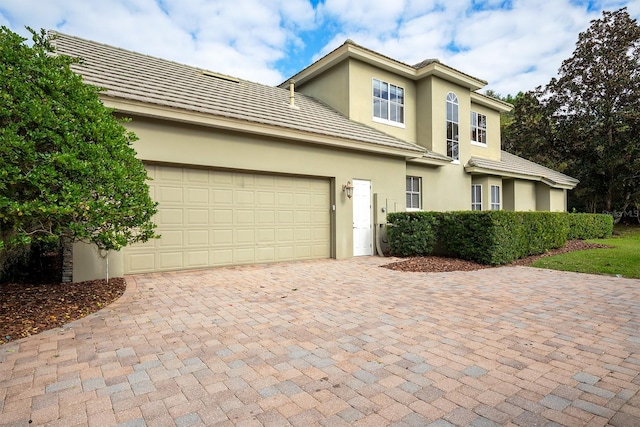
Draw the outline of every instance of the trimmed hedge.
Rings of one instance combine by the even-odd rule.
[[[578,213],[572,213],[568,215],[569,228],[568,240],[583,239],[581,240],[600,238],[606,238],[611,237],[613,230],[614,219],[612,215],[600,214]]]
[[[492,265],[505,264],[526,256],[543,253],[551,249],[564,246],[568,236],[607,236],[607,229],[610,235],[612,227],[612,219],[609,215],[573,214],[553,212],[470,211],[457,212],[417,212],[393,213],[388,215],[389,228],[388,232],[391,254],[398,256],[418,256],[432,253],[450,256]]]
[[[423,256],[431,253],[437,240],[436,232],[438,223],[437,213],[431,212],[408,212],[406,213],[392,213],[387,216],[388,222],[394,225],[388,228],[387,233],[392,254],[403,257],[412,256]]]

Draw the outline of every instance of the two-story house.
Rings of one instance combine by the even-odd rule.
[[[505,152],[500,149],[500,113],[509,110],[509,105],[476,92],[487,83],[431,59],[411,67],[349,41],[275,88],[53,32],[57,53],[85,58],[75,69],[89,83],[103,88],[102,101],[118,113],[132,119],[126,126],[140,138],[134,146],[140,159],[147,165],[151,195],[160,205],[155,219],[161,238],[122,249],[120,253],[109,255],[111,275],[200,268],[239,264],[376,255],[388,212],[411,210],[457,210],[488,209],[565,211],[567,191],[576,186],[577,180]],[[106,261],[90,246],[78,243],[74,248],[74,281],[104,276]]]

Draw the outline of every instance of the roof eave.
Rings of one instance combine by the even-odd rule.
[[[470,174],[489,175],[533,181],[541,182],[553,188],[571,190],[575,188],[580,181],[571,184],[565,183],[560,183],[540,175],[535,175],[512,172],[471,165],[472,166],[465,166],[465,171]]]
[[[298,84],[302,84],[348,58],[353,58],[372,65],[376,67],[407,78],[413,80],[418,80],[433,75],[470,89],[472,92],[487,85],[486,81],[472,77],[439,62],[433,62],[419,69],[390,58],[350,42],[346,42],[339,47],[280,84],[279,88],[287,88],[291,80]]]
[[[316,144],[353,150],[369,152],[405,158],[423,154],[423,150],[419,148],[407,148],[378,145],[363,141],[353,140],[276,126],[268,124],[226,117],[161,105],[153,105],[144,102],[112,97],[102,93],[101,98],[107,107],[112,108],[119,114],[168,120],[176,122],[186,123],[238,132],[294,141]]]
[[[439,167],[451,164],[452,159],[443,159],[425,156],[417,157],[407,158],[407,162],[417,164],[432,166]]]
[[[489,97],[485,95],[475,92],[471,92],[471,100],[472,102],[498,111],[502,113],[511,111],[513,109],[513,105],[497,99]]]

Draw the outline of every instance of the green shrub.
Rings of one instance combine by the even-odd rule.
[[[502,211],[461,211],[445,213],[439,233],[444,252],[448,255],[485,264],[500,264],[507,263],[524,255],[526,242],[522,237],[522,218],[514,212]]]
[[[407,212],[403,213],[390,213],[387,218],[389,225],[387,232],[391,254],[395,256],[420,256],[427,255],[431,253],[436,242],[437,236],[438,213],[428,212]]]
[[[391,226],[389,230],[389,238],[392,254],[400,256],[415,256],[433,253],[474,261],[484,264],[505,264],[528,255],[542,253],[553,248],[561,247],[565,244],[568,230],[568,222],[565,214],[545,212],[476,211],[395,213],[388,216]]]
[[[567,219],[565,213],[551,212],[518,212],[523,216],[524,232],[527,243],[526,254],[523,256],[541,254],[551,249],[563,247],[566,243],[569,228]]]
[[[602,214],[576,213],[567,214],[569,227],[568,236],[568,240],[582,239],[607,238],[611,236],[613,229],[613,225],[614,221],[612,215]]]

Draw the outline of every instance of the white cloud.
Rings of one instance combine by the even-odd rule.
[[[571,55],[579,32],[588,28],[590,20],[600,18],[602,9],[611,10],[627,5],[632,16],[640,17],[640,2],[632,0],[556,0],[544,2],[537,0],[475,0],[324,0],[314,9],[309,0],[120,0],[98,1],[76,0],[0,0],[0,23],[24,35],[24,27],[55,29],[65,33],[180,62],[268,84],[277,84],[290,76],[282,74],[288,58],[295,58],[298,63],[309,63],[334,49],[349,38],[366,47],[409,64],[434,57],[464,72],[488,81],[489,87],[505,95],[546,83],[555,75],[562,61]],[[301,53],[310,56],[300,60]],[[304,46],[320,41],[320,45]]]

